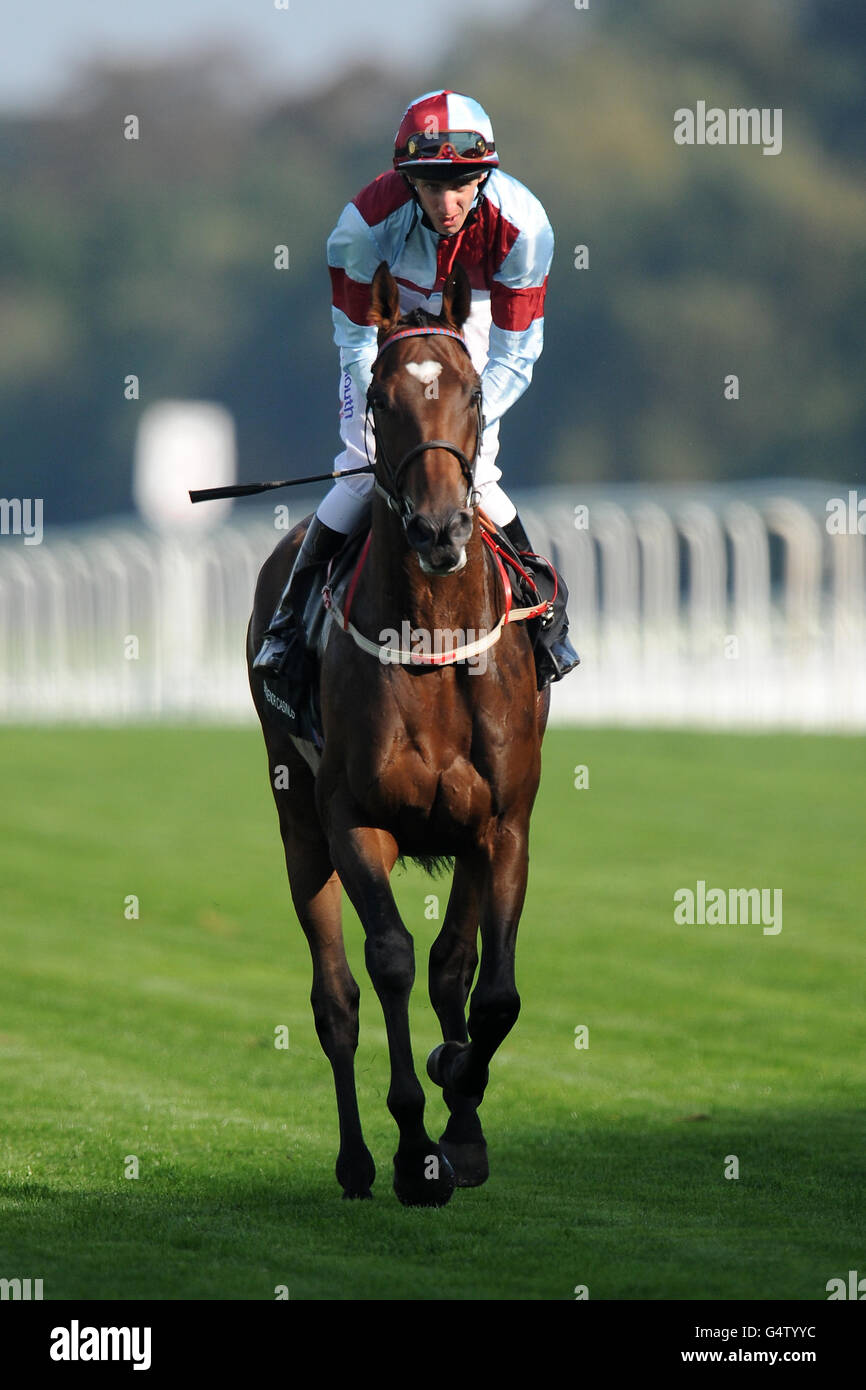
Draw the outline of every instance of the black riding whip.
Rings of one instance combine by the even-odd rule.
[[[288,480],[194,490],[188,491],[192,503],[210,500],[224,499],[258,494],[270,490],[296,485],[311,483],[344,477],[373,471],[371,466],[367,465],[361,467]]]

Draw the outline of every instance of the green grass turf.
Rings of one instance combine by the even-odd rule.
[[[0,1277],[43,1278],[46,1298],[270,1299],[283,1283],[293,1299],[571,1298],[582,1283],[592,1299],[825,1299],[827,1279],[864,1265],[864,797],[866,754],[862,740],[579,730],[550,732],[533,830],[530,890],[517,944],[522,1016],[495,1059],[483,1114],[491,1155],[491,1181],[434,1212],[402,1209],[390,1185],[396,1132],[385,1105],[389,1074],[382,1016],[363,964],[362,931],[346,912],[349,959],[362,988],[359,1091],[366,1136],[379,1168],[372,1203],[342,1203],[335,1179],[336,1112],[330,1073],[312,1025],[307,945],[292,913],[258,730],[156,729],[126,730],[2,730],[0,1033],[5,1114],[0,1152]],[[783,931],[770,937],[758,926],[677,926],[672,894],[702,877],[710,886],[783,888]],[[424,1076],[424,1057],[439,1039],[426,993],[426,953],[437,923],[425,917],[425,899],[448,888],[411,868],[394,882],[419,957],[412,1032],[434,1137],[442,1128],[443,1098]],[[124,918],[125,895],[139,895],[139,920]],[[574,789],[575,765],[589,766],[589,789]],[[289,1050],[273,1047],[275,1026],[289,1027]],[[726,1156],[739,1158],[739,1180],[724,1179]],[[138,1180],[123,1177],[126,1155],[139,1158]],[[578,1024],[589,1026],[589,1049],[573,1046]]]

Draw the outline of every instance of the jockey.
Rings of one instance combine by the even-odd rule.
[[[512,502],[499,485],[500,471],[496,466],[500,419],[530,384],[533,366],[542,350],[544,302],[554,236],[542,205],[523,185],[500,169],[490,118],[475,100],[444,89],[420,96],[407,108],[396,135],[393,168],[368,184],[344,209],[326,247],[332,286],[332,314],[341,363],[341,437],[345,448],[335,461],[335,472],[365,466],[366,395],[377,350],[377,328],[368,324],[372,280],[379,263],[386,261],[399,286],[401,313],[417,308],[439,313],[443,286],[455,260],[467,270],[472,290],[472,307],[462,332],[482,385],[485,426],[474,479],[482,508],[520,553],[533,551]],[[317,509],[254,667],[281,672],[294,639],[294,614],[302,615],[317,573],[364,518],[370,506],[374,478],[368,473],[339,479]],[[573,670],[580,660],[568,641],[564,583],[558,575],[559,591],[552,621],[540,633],[544,651],[537,652],[539,688]],[[376,446],[369,435],[366,442],[371,458]]]

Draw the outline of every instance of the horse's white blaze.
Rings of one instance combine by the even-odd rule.
[[[412,362],[405,364],[407,371],[425,386],[429,385],[441,374],[443,363],[429,359],[419,362]]]

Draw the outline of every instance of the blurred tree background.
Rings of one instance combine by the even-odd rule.
[[[235,52],[215,50],[160,66],[90,68],[62,104],[37,116],[0,116],[0,402],[3,438],[2,494],[45,497],[47,521],[76,520],[130,509],[132,448],[141,409],[161,397],[218,399],[236,416],[242,478],[269,478],[326,469],[337,450],[338,362],[332,339],[325,243],[344,203],[388,165],[400,113],[419,91],[443,85],[474,94],[492,115],[503,167],[530,187],[545,205],[558,238],[547,303],[545,348],[531,389],[504,421],[501,460],[507,486],[563,481],[725,479],[778,476],[860,480],[866,440],[866,168],[866,13],[846,0],[646,0],[638,7],[547,3],[519,25],[456,35],[450,58],[408,82],[399,72],[356,68],[316,95],[265,110],[252,100],[256,77]],[[759,146],[679,147],[673,141],[674,110],[710,105],[783,108],[783,153],[766,157]],[[125,401],[122,382],[132,372],[141,379],[141,400]],[[740,377],[740,400],[725,401],[722,380],[730,372]],[[274,246],[289,245],[290,269],[274,269]],[[140,119],[140,140],[122,138],[128,114]],[[574,247],[589,247],[589,269],[574,268]]]

